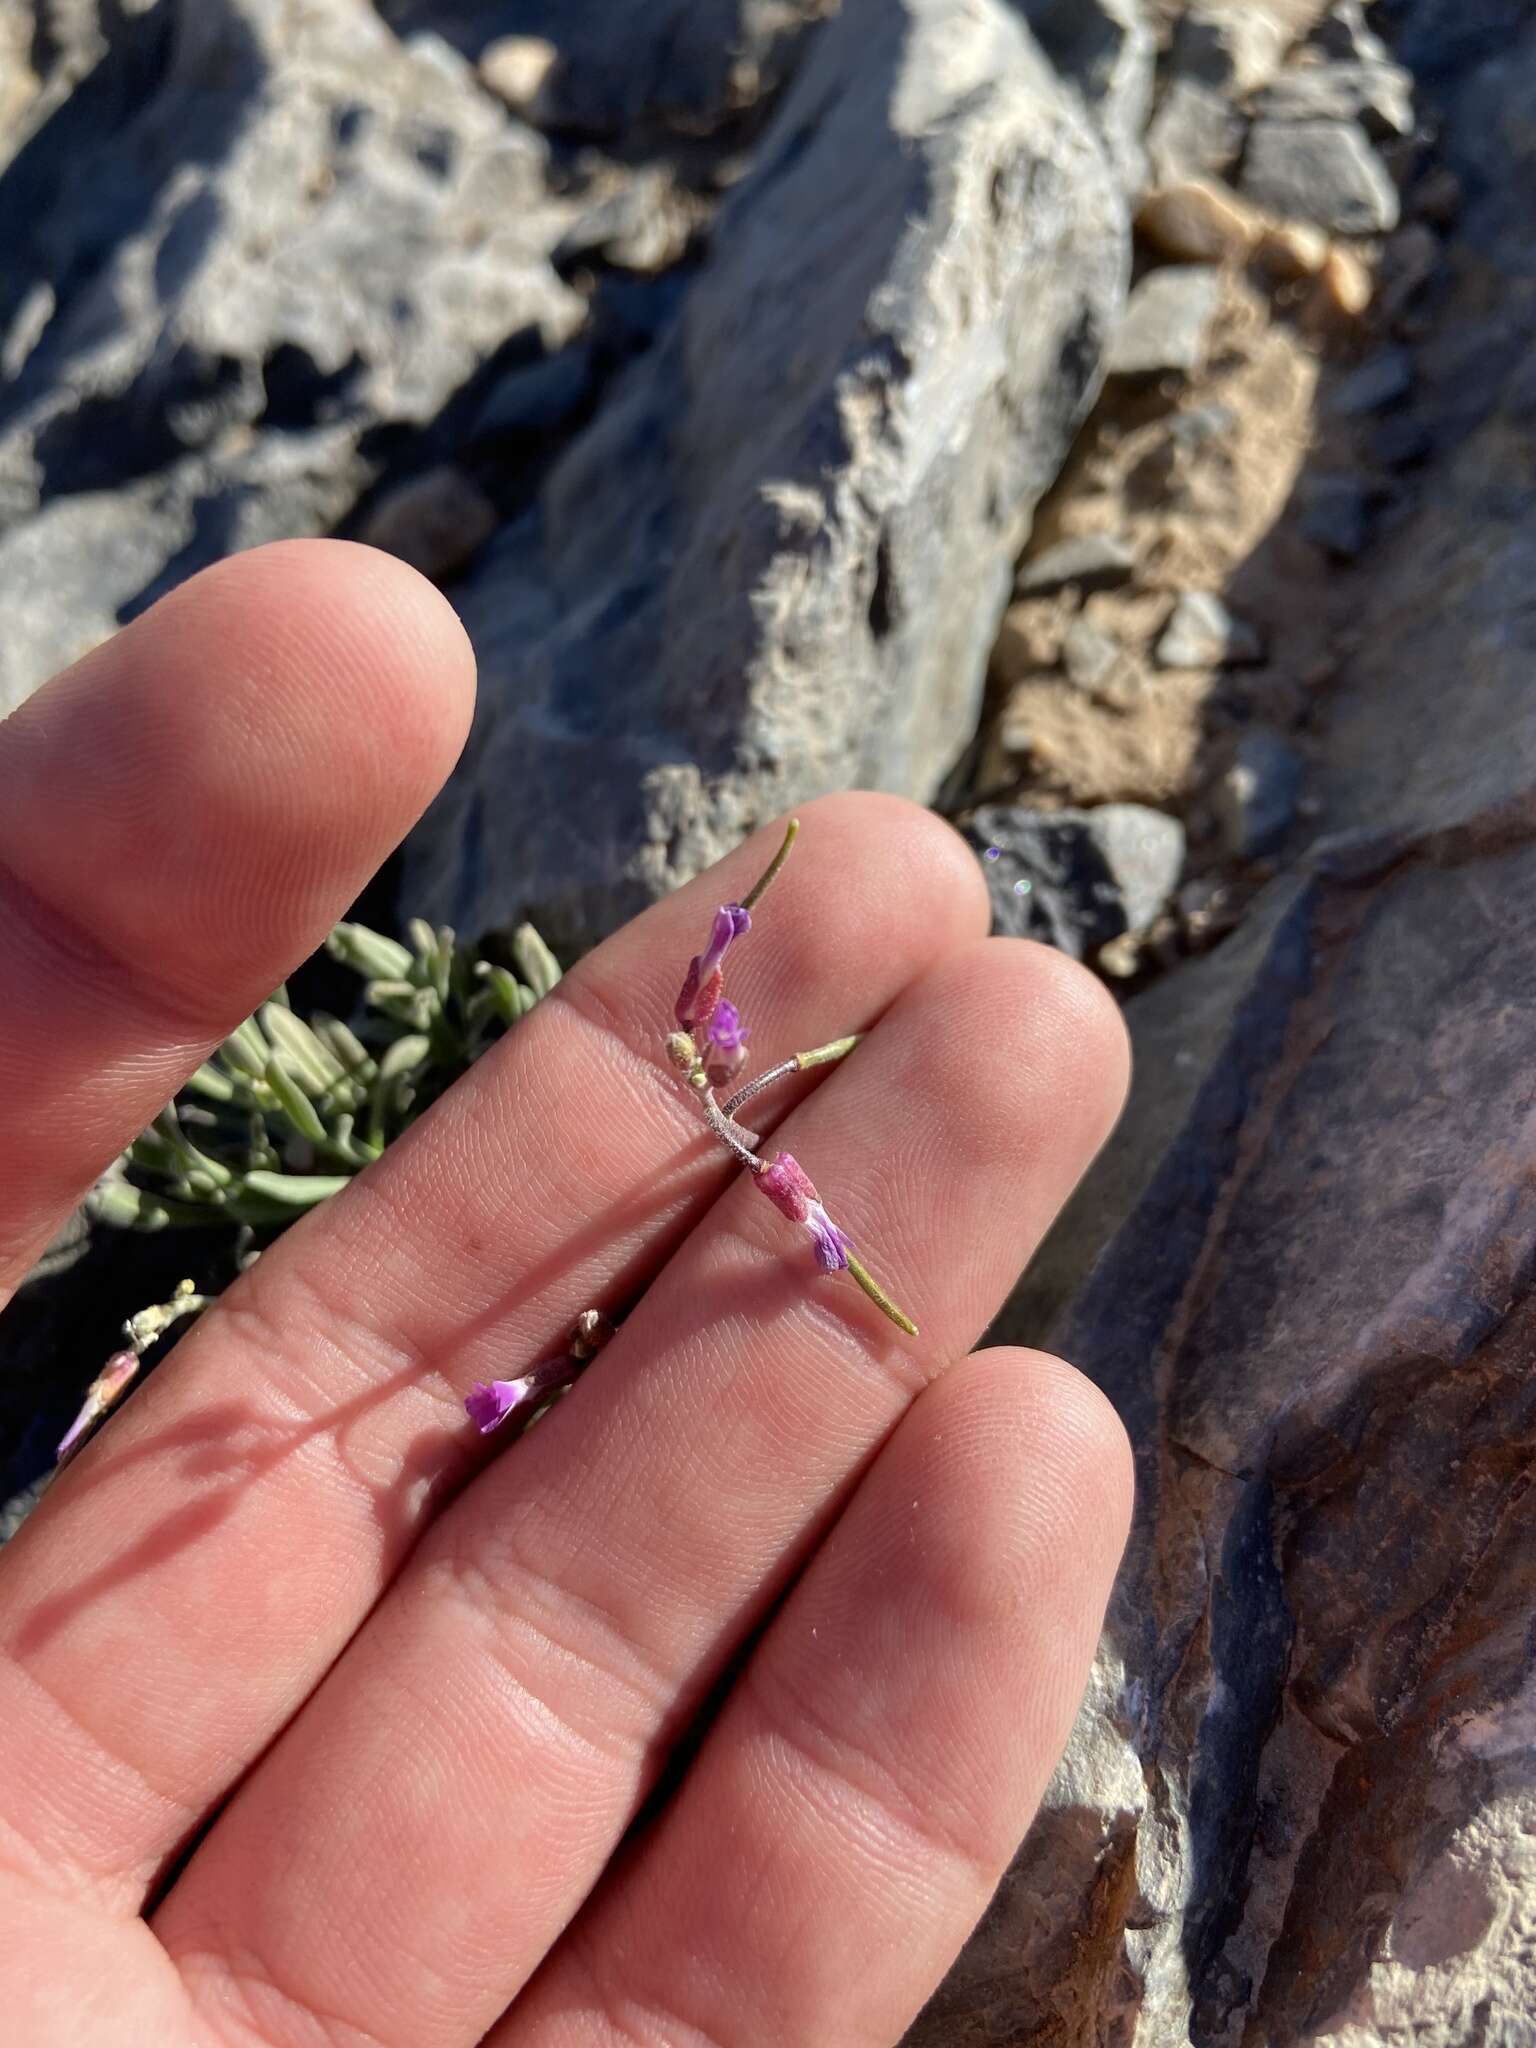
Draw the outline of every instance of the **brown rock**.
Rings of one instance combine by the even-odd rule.
[[[1175,262],[1224,262],[1245,259],[1261,231],[1260,219],[1234,195],[1200,180],[1189,180],[1150,195],[1143,203],[1135,221],[1139,234],[1155,251]]]
[[[1359,320],[1369,310],[1374,294],[1374,277],[1365,259],[1353,250],[1337,244],[1331,247],[1318,279],[1318,290],[1313,303],[1321,319],[1337,318],[1350,321]]]
[[[1330,243],[1325,231],[1305,223],[1274,223],[1265,229],[1257,243],[1255,253],[1260,264],[1274,277],[1287,281],[1315,277],[1325,268],[1330,252]]]

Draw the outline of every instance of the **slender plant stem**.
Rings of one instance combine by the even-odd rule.
[[[788,824],[783,842],[768,868],[742,902],[741,907],[750,912],[754,909],[778,875],[788,858],[800,828],[798,819],[792,819]]]
[[[758,1173],[763,1172],[763,1162],[757,1157],[754,1148],[762,1142],[759,1136],[738,1126],[714,1099],[713,1092],[707,1089],[700,1092],[699,1099],[706,1119],[714,1132],[751,1171]]]
[[[885,1293],[856,1257],[849,1253],[847,1257],[848,1271],[866,1294],[888,1318],[909,1336],[919,1335],[918,1327]]]
[[[723,1113],[730,1117],[747,1101],[774,1083],[794,1073],[842,1059],[860,1042],[863,1034],[855,1034],[796,1055],[748,1082],[723,1104]]]

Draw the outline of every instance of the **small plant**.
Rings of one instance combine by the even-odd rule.
[[[736,1121],[737,1112],[754,1096],[790,1075],[843,1059],[861,1042],[858,1033],[796,1055],[736,1089],[723,1104],[714,1092],[738,1079],[746,1064],[748,1029],[735,1005],[724,997],[724,961],[732,946],[752,928],[752,913],[787,861],[800,828],[793,820],[770,867],[742,902],[719,907],[704,951],[691,960],[674,1011],[675,1028],[666,1038],[667,1058],[685,1082],[714,1134],[754,1176],[756,1186],[788,1219],[808,1232],[816,1261],[823,1273],[846,1271],[890,1320],[909,1335],[918,1335],[916,1325],[886,1294],[856,1255],[850,1238],[829,1216],[814,1185],[793,1155],[782,1151],[769,1162],[757,1156],[762,1137]],[[518,1378],[476,1384],[465,1405],[480,1431],[490,1433],[516,1414],[530,1420],[573,1382],[597,1347],[582,1348],[580,1324],[566,1356],[542,1362]]]
[[[339,924],[328,940],[329,953],[366,978],[359,1031],[333,1016],[299,1017],[282,989],[233,1033],[94,1190],[87,1203],[96,1220],[142,1231],[189,1225],[236,1224],[265,1239],[335,1193],[376,1158],[501,1035],[559,982],[561,967],[531,925],[514,934],[510,949],[522,978],[458,943],[452,931],[412,920],[409,947],[357,924]]]
[[[343,922],[330,934],[327,951],[365,979],[358,1032],[331,1015],[297,1016],[283,988],[242,1024],[96,1186],[86,1202],[93,1219],[113,1227],[145,1231],[187,1226],[232,1225],[239,1229],[242,1264],[306,1211],[329,1198],[379,1155],[501,1035],[558,983],[561,967],[532,925],[519,926],[510,943],[518,974],[460,944],[451,930],[412,920],[409,947],[359,924]],[[133,1384],[145,1355],[179,1320],[202,1312],[209,1300],[185,1280],[169,1302],[144,1308],[123,1324],[125,1345],[99,1370],[57,1452],[61,1469]],[[578,1361],[591,1356],[610,1325],[585,1318],[572,1337]]]

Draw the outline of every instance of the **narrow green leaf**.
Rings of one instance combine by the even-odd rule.
[[[237,1069],[255,1078],[260,1078],[264,1075],[270,1049],[255,1019],[247,1018],[224,1042],[220,1052],[226,1061]]]
[[[268,1062],[264,1078],[285,1115],[298,1133],[312,1142],[319,1143],[325,1141],[326,1131],[313,1102],[274,1054]]]
[[[330,1198],[350,1184],[351,1175],[328,1176],[298,1175],[255,1171],[244,1176],[243,1187],[254,1195],[289,1209],[308,1209]]]
[[[314,1030],[343,1069],[350,1075],[372,1078],[370,1072],[374,1064],[371,1053],[344,1022],[326,1013],[316,1013],[310,1021]]]
[[[386,1086],[420,1065],[430,1054],[432,1042],[424,1035],[411,1035],[397,1040],[382,1051],[378,1064],[378,1081]]]
[[[342,1067],[319,1038],[302,1019],[290,1011],[268,1005],[261,1013],[261,1020],[269,1038],[289,1072],[313,1095],[319,1095],[344,1075]]]
[[[406,947],[360,924],[343,922],[336,926],[327,940],[327,951],[370,980],[401,981],[409,975],[412,965],[412,956]]]
[[[235,1086],[229,1077],[210,1064],[204,1063],[195,1070],[186,1083],[188,1089],[209,1099],[221,1102],[231,1102],[236,1096]]]
[[[557,985],[563,975],[560,965],[542,938],[531,924],[524,923],[517,928],[513,935],[511,947],[516,964],[524,980],[538,998],[546,995]]]
[[[475,974],[485,985],[485,993],[490,996],[496,1013],[507,1026],[513,1025],[523,1013],[519,998],[520,986],[516,979],[506,968],[482,960],[476,965]]]

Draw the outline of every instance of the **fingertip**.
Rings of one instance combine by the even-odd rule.
[[[909,1425],[921,1440],[915,1452],[949,1505],[958,1559],[989,1558],[1003,1588],[1002,1610],[1018,1605],[1013,1593],[1023,1587],[1032,1615],[1060,1605],[1077,1633],[1087,1624],[1079,1654],[1090,1650],[1127,1539],[1134,1496],[1134,1473],[1129,1440],[1113,1405],[1087,1377],[1051,1354],[1015,1347],[996,1347],[970,1355],[924,1390]]]
[[[349,728],[388,743],[389,766],[421,809],[452,770],[467,736],[474,709],[476,664],[468,633],[447,599],[415,569],[380,550],[347,540],[277,541],[230,558],[187,582],[128,630],[161,640],[172,625],[195,645],[249,646],[250,658],[219,679],[230,697],[245,678],[286,684],[307,677],[333,735]]]
[[[150,961],[169,990],[220,990],[228,1001],[255,1000],[319,939],[432,801],[461,751],[473,709],[475,661],[453,610],[417,572],[377,551],[341,541],[280,542],[233,557],[191,579],[25,704],[5,729],[0,855],[47,909],[84,927],[110,956]]]
[[[814,830],[823,843],[835,843],[841,855],[873,872],[880,887],[898,900],[916,890],[924,903],[940,897],[946,904],[948,928],[953,939],[984,937],[992,921],[986,883],[975,853],[951,825],[931,809],[903,797],[885,792],[847,791],[815,799],[770,828],[765,837],[774,837],[791,815],[798,817],[806,834]]]

